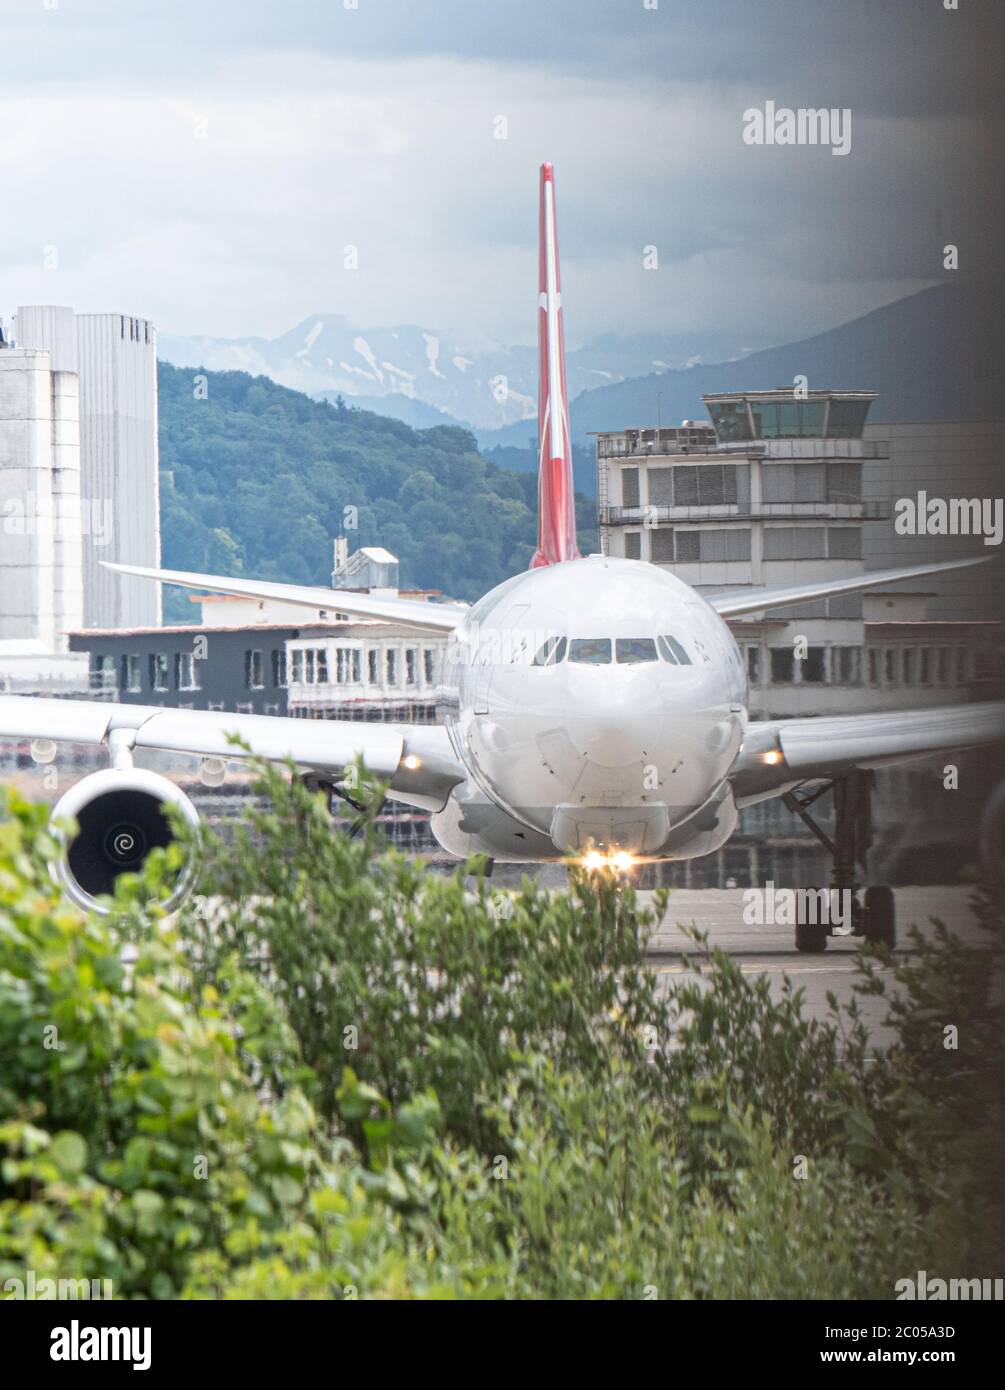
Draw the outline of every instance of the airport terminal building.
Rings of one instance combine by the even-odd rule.
[[[603,552],[664,565],[706,593],[761,584],[802,583],[925,562],[995,554],[980,535],[905,534],[896,524],[903,496],[994,496],[1005,427],[995,424],[869,423],[874,392],[818,390],[797,398],[792,389],[706,395],[709,423],[689,421],[677,428],[633,428],[596,434],[598,510]],[[912,583],[737,619],[729,623],[747,664],[752,718],[807,716],[1000,698],[1005,691],[1002,641],[1005,613],[1001,581],[979,568]],[[886,859],[886,878],[924,882],[949,877],[968,852],[961,840],[986,791],[979,756],[969,756],[956,801],[945,796],[931,766],[884,771],[877,782],[875,852]],[[739,834],[715,857],[666,867],[667,881],[699,887],[774,880],[796,884],[820,882],[821,857],[813,839],[779,800],[744,810]]]

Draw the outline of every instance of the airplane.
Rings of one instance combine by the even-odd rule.
[[[894,946],[895,928],[891,889],[870,885],[859,903],[871,768],[1005,740],[1005,702],[763,721],[749,719],[746,668],[726,620],[947,571],[981,561],[930,563],[835,579],[702,595],[669,570],[641,561],[577,551],[553,166],[540,166],[538,539],[529,570],[507,579],[471,606],[111,563],[110,569],[164,583],[402,623],[447,637],[439,685],[443,722],[433,726],[326,721],[24,696],[0,696],[0,737],[106,745],[112,766],[76,782],[53,809],[54,824],[77,823],[52,870],[68,896],[85,909],[105,911],[118,874],[139,869],[152,848],[171,841],[167,804],[195,825],[199,817],[186,794],[167,778],[133,765],[134,750],[159,749],[210,759],[292,760],[300,774],[335,797],[347,792],[347,770],[360,758],[396,801],[429,811],[436,841],[459,860],[478,853],[493,862],[579,862],[588,872],[623,873],[639,862],[684,860],[713,853],[730,840],[744,806],[782,796],[834,855],[833,887],[854,889],[854,934]],[[826,949],[829,926],[810,915],[795,925],[796,948],[812,953]],[[1005,796],[995,796],[984,837],[994,856],[1005,841]],[[829,834],[813,821],[809,808],[827,788],[834,792],[837,825]],[[188,865],[162,906],[174,912],[191,887],[197,866]]]

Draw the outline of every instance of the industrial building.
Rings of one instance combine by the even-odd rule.
[[[88,689],[87,663],[69,653],[67,633],[85,628],[105,629],[157,624],[161,621],[160,587],[115,574],[101,567],[102,559],[153,566],[160,563],[157,423],[156,334],[150,321],[120,314],[77,314],[65,306],[20,307],[12,339],[0,331],[0,688],[8,691],[79,695]]]
[[[86,671],[79,658],[69,657],[66,634],[83,623],[82,536],[78,377],[74,360],[41,348],[13,347],[0,329],[0,687],[13,692],[24,690],[79,690]]]

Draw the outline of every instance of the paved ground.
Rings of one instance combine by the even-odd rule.
[[[822,1019],[828,1012],[826,996],[830,990],[842,1001],[850,1001],[856,976],[854,960],[861,938],[830,939],[824,955],[808,955],[795,951],[792,927],[746,925],[743,919],[744,892],[739,890],[674,890],[666,915],[650,946],[654,968],[668,980],[689,970],[688,959],[698,955],[697,947],[678,930],[678,924],[694,925],[708,932],[710,944],[726,950],[746,972],[767,975],[776,988],[787,973],[804,991],[806,1012]],[[978,936],[969,906],[970,889],[954,887],[896,889],[898,953],[911,949],[905,935],[912,922],[924,932],[931,931],[931,919],[936,916],[964,939]],[[887,1036],[881,1025],[886,1009],[882,1000],[869,998],[859,1002],[880,1043]],[[651,905],[652,892],[638,894],[643,903]]]

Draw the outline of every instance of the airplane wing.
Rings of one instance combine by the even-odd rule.
[[[987,563],[993,557],[977,557],[953,561],[918,565],[882,571],[873,571],[841,579],[830,579],[795,585],[752,587],[731,591],[702,595],[721,617],[726,618],[779,607],[793,605],[838,595],[860,592],[890,583]]]
[[[453,630],[469,612],[467,605],[378,596],[353,591],[237,578],[102,562],[106,568],[121,573],[185,587],[248,598],[286,602],[329,613],[344,612],[360,617],[381,619],[406,625],[421,631],[442,632]]]
[[[739,807],[780,795],[801,783],[824,780],[853,768],[874,768],[926,756],[1005,741],[1005,702],[989,702],[850,715],[753,722],[748,725],[741,751],[730,777]]]
[[[452,788],[468,775],[453,753],[443,726],[304,719],[263,715],[243,715],[212,711],[176,710],[161,707],[27,696],[0,696],[0,738],[36,739],[107,746],[111,735],[121,730],[136,748],[233,759],[255,756],[278,762],[290,757],[302,770],[338,774],[360,757],[369,771],[389,783],[388,796],[430,810],[442,810]],[[234,734],[249,746],[245,749],[229,743]]]

